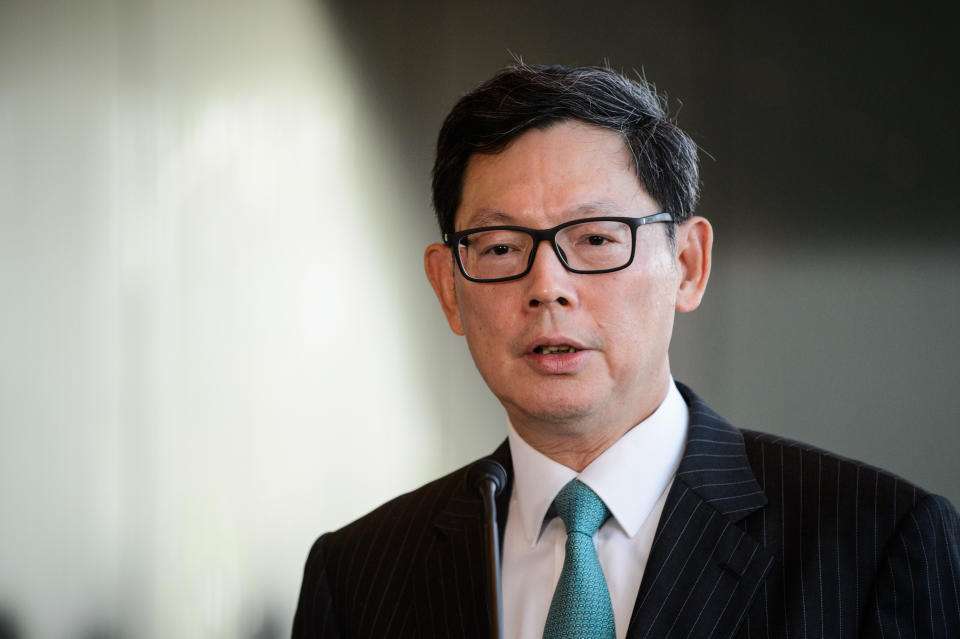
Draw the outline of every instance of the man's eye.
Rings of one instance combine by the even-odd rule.
[[[602,235],[587,235],[580,239],[579,244],[595,247],[609,246],[617,243],[617,240],[608,236]]]
[[[502,245],[495,245],[485,250],[484,253],[488,254],[492,254],[498,256],[506,255],[511,250],[509,246],[500,244]]]

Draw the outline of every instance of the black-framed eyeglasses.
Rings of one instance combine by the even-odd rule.
[[[539,230],[516,226],[496,226],[468,229],[444,236],[444,241],[451,249],[461,272],[466,279],[475,282],[499,282],[522,278],[531,270],[540,243],[546,241],[550,243],[563,266],[572,273],[593,274],[614,272],[628,267],[634,259],[636,248],[636,229],[647,224],[674,221],[671,213],[663,212],[639,218],[623,217],[595,217],[572,220],[552,228]]]

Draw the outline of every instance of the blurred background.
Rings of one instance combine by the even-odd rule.
[[[438,238],[429,204],[429,172],[437,130],[446,112],[461,95],[517,56],[534,63],[603,64],[645,76],[670,96],[672,110],[702,148],[703,213],[716,225],[715,270],[701,311],[679,318],[672,351],[674,373],[739,426],[780,433],[888,468],[958,502],[960,262],[955,186],[958,167],[957,23],[933,9],[886,3],[868,5],[684,2],[324,2],[318,1],[0,0],[0,638],[102,639],[180,637],[263,639],[288,636],[306,553],[317,534],[340,526],[389,498],[487,453],[506,435],[503,412],[475,372],[463,342],[449,332],[422,273],[422,247]]]

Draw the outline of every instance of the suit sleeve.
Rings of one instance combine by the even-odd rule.
[[[312,547],[307,560],[298,604],[293,623],[292,639],[340,639],[341,636],[337,625],[331,592],[328,581],[328,573],[324,553],[324,548],[327,534],[319,538]]]
[[[863,637],[943,638],[960,637],[960,517],[949,501],[942,497],[930,495],[923,498],[914,509],[901,519],[895,533],[890,538],[876,576],[871,597],[863,614]]]

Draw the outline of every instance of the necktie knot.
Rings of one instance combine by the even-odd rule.
[[[568,535],[574,532],[578,532],[592,538],[598,529],[610,515],[609,511],[600,497],[591,488],[575,478],[565,485],[554,500],[554,508],[564,523]]]

